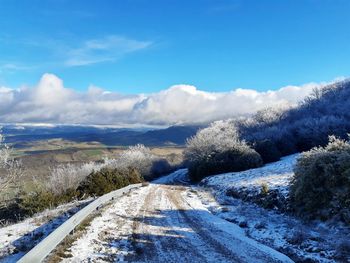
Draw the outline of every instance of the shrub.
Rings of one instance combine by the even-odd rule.
[[[187,147],[185,151],[185,157],[186,161],[191,162],[195,162],[198,160],[202,160],[206,159],[214,154],[227,151],[235,147],[237,143],[239,143],[238,133],[236,127],[231,122],[227,121],[219,121],[213,123],[207,128],[198,131],[196,135],[187,141]]]
[[[90,195],[97,195],[99,196],[114,190],[124,187],[128,185],[142,182],[142,179],[139,173],[136,169],[128,168],[130,169],[118,169],[104,168],[99,171],[93,172],[80,184],[77,190],[81,195],[85,194]]]
[[[18,200],[18,204],[24,216],[25,215],[30,216],[36,213],[44,210],[48,208],[56,207],[56,203],[55,198],[52,192],[46,191],[42,189],[37,189],[37,190],[21,195],[19,199]]]
[[[169,171],[173,170],[173,169],[167,160],[163,158],[153,161],[151,169],[151,173],[152,177],[158,177],[167,173],[169,173]],[[147,180],[148,178],[146,177],[145,179]]]
[[[290,193],[291,203],[297,214],[312,218],[320,218],[325,220],[337,215],[350,224],[349,210],[350,208],[350,146],[349,142],[335,138],[334,136],[330,136],[328,146],[315,148],[302,154],[298,160],[294,171],[295,173],[291,186]]]
[[[94,171],[98,171],[107,165],[107,163],[100,163],[90,162],[80,165],[74,164],[70,164],[60,165],[51,169],[50,175],[46,184],[46,189],[51,192],[55,194],[56,196],[65,195],[66,192],[75,191],[79,185],[88,175]]]
[[[239,141],[235,127],[229,122],[216,122],[209,127],[198,132],[195,137],[190,139],[187,144],[187,148],[185,152],[185,157],[189,170],[190,178],[196,181],[200,180],[206,176],[220,173],[240,171],[261,166],[262,164],[262,160],[259,154],[248,146],[244,141]]]
[[[145,180],[151,180],[163,174],[168,173],[172,171],[172,167],[171,166],[166,159],[157,156],[153,154],[150,149],[141,144],[130,147],[121,154],[119,158],[109,162],[108,167],[122,169],[136,169]]]
[[[20,210],[19,214],[22,216],[30,216],[38,212],[40,212],[48,208],[52,208],[56,207],[61,204],[69,202],[77,198],[77,194],[76,189],[72,188],[68,189],[63,192],[53,192],[47,189],[45,185],[39,184],[38,182],[34,182],[34,184],[30,186],[30,189],[22,188],[21,192],[18,195],[16,199],[16,203]]]
[[[268,163],[278,161],[281,157],[282,155],[275,144],[275,143],[269,140],[261,140],[263,141],[259,141],[254,144],[254,148],[260,155],[264,163]]]

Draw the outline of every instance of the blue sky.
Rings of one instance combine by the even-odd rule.
[[[113,91],[125,94],[150,93],[165,89],[174,84],[189,84],[206,91],[227,91],[238,88],[251,88],[260,91],[279,88],[290,84],[297,85],[310,82],[328,81],[340,76],[349,76],[350,68],[350,1],[342,0],[293,0],[257,1],[243,0],[164,1],[130,0],[117,1],[67,0],[0,0],[0,85],[15,88],[24,85],[34,86],[44,73],[53,73],[63,80],[65,86],[77,90],[86,90],[91,84]]]

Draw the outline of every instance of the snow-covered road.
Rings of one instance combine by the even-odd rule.
[[[141,262],[292,262],[288,257],[247,237],[241,228],[210,213],[205,207],[190,186],[186,184],[185,179],[186,170],[179,170],[167,176],[162,178],[147,186],[134,191],[128,195],[119,199],[102,213],[102,215],[94,219],[84,235],[74,243],[69,252],[71,257],[65,258],[63,262],[109,262],[118,261]]]

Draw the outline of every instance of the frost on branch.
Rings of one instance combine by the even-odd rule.
[[[13,150],[4,142],[4,137],[0,129],[0,193],[6,193],[10,188],[14,188],[14,190],[17,190],[20,183],[20,180],[23,175],[23,170],[19,161],[12,157]],[[3,198],[3,194],[2,196],[0,198]]]

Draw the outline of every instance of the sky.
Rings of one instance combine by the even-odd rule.
[[[164,112],[162,117],[150,115],[147,123],[178,123],[195,121],[185,118],[189,113],[184,107],[186,99],[193,106],[192,99],[203,96],[217,102],[218,98],[236,94],[236,98],[225,102],[232,105],[225,112],[214,107],[202,113],[211,116],[210,120],[242,113],[237,94],[243,91],[251,97],[267,96],[270,90],[278,92],[292,86],[299,91],[298,100],[311,90],[299,88],[327,82],[350,75],[350,20],[348,16],[350,9],[350,1],[342,0],[204,0],[200,1],[144,0],[125,0],[121,1],[107,0],[0,0],[0,109],[0,122],[55,122],[84,123],[103,122],[122,123],[131,118],[115,105],[121,103],[120,98],[134,98],[134,102],[124,106],[134,113],[150,106],[155,107],[156,103],[149,98],[160,98],[165,94],[175,94],[173,99],[182,101],[177,106],[181,108]],[[103,121],[85,116],[67,118],[58,106],[47,106],[52,114],[39,111],[44,107],[37,101],[56,100],[50,96],[62,92],[75,104],[99,105],[109,112]],[[281,103],[281,97],[268,104],[253,100],[252,111],[271,104]],[[283,101],[294,103],[296,98],[283,95]],[[184,111],[181,118],[177,118],[178,110]],[[95,104],[87,101],[92,95]],[[96,93],[105,98],[95,98]],[[206,101],[203,108],[210,108]],[[85,115],[90,111],[84,107]],[[135,117],[134,122],[141,121]]]

